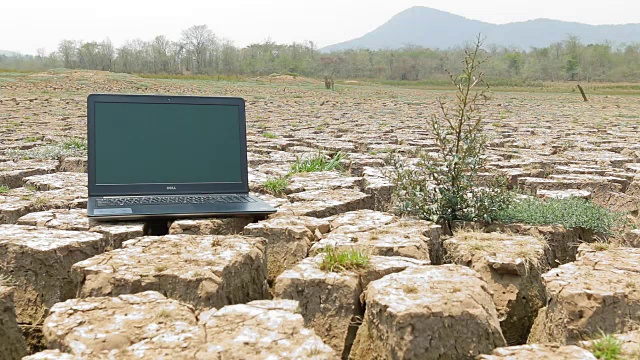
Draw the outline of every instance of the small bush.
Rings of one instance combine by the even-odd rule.
[[[5,155],[13,159],[26,159],[49,160],[54,160],[66,157],[87,157],[87,144],[85,140],[72,138],[55,144],[40,146],[34,148],[22,150],[20,149],[11,149],[5,151]]]
[[[615,227],[622,224],[623,219],[622,214],[613,212],[588,200],[574,197],[563,199],[548,199],[528,198],[515,202],[508,207],[497,214],[497,220],[506,223],[523,223],[533,225],[561,225],[568,229],[579,228],[587,229],[601,234],[610,235]]]
[[[319,268],[324,271],[337,272],[366,269],[369,267],[369,255],[362,250],[354,249],[340,251],[331,246],[328,246],[323,249],[324,258]]]
[[[462,73],[457,76],[450,74],[450,80],[457,90],[454,104],[447,104],[442,100],[438,99],[439,116],[434,116],[425,123],[435,138],[436,152],[419,151],[417,155],[419,162],[414,165],[395,159],[393,176],[395,208],[397,212],[416,216],[442,224],[446,232],[450,233],[453,221],[464,220],[492,222],[496,213],[508,205],[512,196],[507,190],[506,181],[496,181],[490,186],[483,188],[477,186],[482,182],[478,174],[486,163],[487,138],[483,133],[483,123],[480,108],[488,98],[485,90],[476,90],[477,86],[483,86],[481,66],[486,60],[481,59],[482,38],[478,37],[475,47],[470,50],[465,50]]]
[[[593,341],[591,346],[591,350],[593,354],[597,359],[606,360],[617,360],[622,359],[622,341],[619,340],[612,335],[603,335],[600,339]]]
[[[289,181],[287,177],[279,177],[277,178],[271,178],[267,179],[263,185],[266,191],[271,194],[276,195],[280,195],[284,193],[286,188],[289,184]]]
[[[307,172],[315,172],[337,170],[342,170],[342,166],[339,162],[346,158],[346,154],[340,151],[330,158],[328,158],[324,155],[320,153],[313,157],[308,159],[302,159],[298,157],[295,162],[292,166],[290,172],[291,174]]]

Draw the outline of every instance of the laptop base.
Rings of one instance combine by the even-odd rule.
[[[88,206],[88,215],[91,219],[100,220],[129,220],[162,219],[193,218],[244,216],[257,216],[264,217],[277,211],[272,206],[254,196],[249,196],[255,201],[246,203],[218,203],[196,204],[172,204],[150,205],[135,205],[104,207],[97,207],[95,202],[103,197],[89,197]]]

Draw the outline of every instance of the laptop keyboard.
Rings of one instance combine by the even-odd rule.
[[[110,207],[140,205],[154,205],[177,204],[204,204],[227,203],[247,203],[256,202],[250,196],[246,195],[177,195],[173,196],[147,196],[125,197],[117,197],[101,198],[96,200],[96,207]]]

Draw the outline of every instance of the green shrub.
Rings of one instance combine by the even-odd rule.
[[[452,222],[456,220],[466,220],[491,222],[497,213],[510,203],[512,196],[507,190],[506,181],[497,179],[485,187],[478,187],[480,181],[478,174],[486,162],[485,152],[487,140],[483,133],[482,119],[479,109],[488,98],[484,90],[476,91],[477,86],[483,85],[481,67],[485,60],[480,59],[482,41],[479,36],[473,50],[466,50],[462,72],[459,76],[450,75],[451,83],[456,87],[456,99],[454,105],[449,105],[438,99],[440,114],[427,121],[427,126],[434,135],[438,151],[433,153],[420,151],[416,154],[419,160],[414,166],[395,158],[393,172],[395,208],[397,212],[416,216],[442,224],[447,232],[451,231]]]
[[[571,197],[564,199],[547,199],[529,198],[514,202],[507,208],[501,211],[497,215],[497,220],[506,223],[523,223],[533,225],[553,225],[558,224],[563,226],[568,229],[579,228],[588,229],[601,234],[609,235],[615,227],[622,224],[623,219],[622,214],[613,212],[588,200],[575,197]]]
[[[339,162],[346,158],[346,154],[340,151],[330,158],[320,153],[308,159],[304,159],[297,157],[296,162],[292,166],[290,172],[291,174],[308,172],[315,172],[337,170],[342,170],[342,166]]]
[[[276,195],[280,195],[284,193],[286,188],[289,183],[288,177],[279,177],[275,178],[271,178],[267,179],[263,185],[266,191],[271,194]]]
[[[617,360],[622,359],[622,341],[619,340],[612,335],[603,335],[600,339],[593,341],[590,349],[595,357],[602,360]]]
[[[337,272],[365,269],[369,268],[369,255],[360,249],[338,250],[331,246],[328,246],[323,249],[324,257],[322,262],[320,265],[320,269],[324,271]]]

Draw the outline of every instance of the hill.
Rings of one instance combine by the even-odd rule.
[[[0,49],[0,56],[7,56],[11,57],[13,56],[17,56],[21,55],[21,54],[14,52]]]
[[[612,25],[592,25],[548,19],[542,19],[498,25],[471,19],[427,7],[412,7],[397,14],[384,24],[361,37],[320,49],[325,52],[362,48],[375,49],[397,49],[409,45],[438,49],[446,49],[473,41],[478,33],[482,33],[487,38],[486,43],[509,47],[515,47],[527,50],[532,47],[545,47],[555,42],[563,41],[570,35],[578,36],[583,43],[603,43],[608,41],[614,44],[640,42],[640,24]]]

